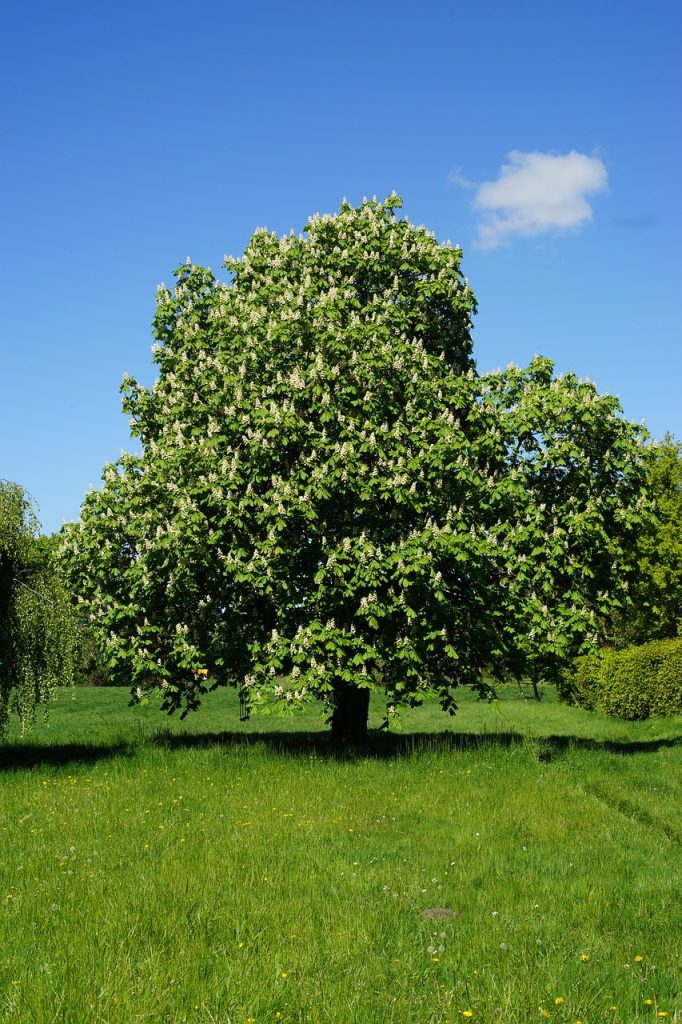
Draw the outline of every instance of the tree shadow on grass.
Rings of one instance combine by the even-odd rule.
[[[352,745],[334,745],[328,733],[320,732],[224,732],[208,734],[186,734],[158,733],[152,742],[159,747],[170,750],[221,747],[227,749],[246,748],[258,745],[271,752],[286,755],[346,761],[369,759],[395,759],[430,753],[472,751],[529,746],[536,753],[539,761],[549,762],[571,750],[598,751],[626,755],[656,752],[661,749],[682,746],[682,737],[654,739],[628,742],[600,741],[581,737],[558,735],[534,737],[515,732],[490,732],[386,733],[372,730],[365,743]]]
[[[478,751],[527,747],[540,762],[552,762],[572,750],[596,751],[626,755],[653,753],[662,749],[682,746],[682,737],[623,742],[562,735],[533,737],[516,732],[486,732],[387,733],[371,730],[366,743],[341,747],[333,744],[329,733],[317,731],[276,731],[250,732],[230,731],[178,734],[163,730],[143,739],[102,744],[74,743],[33,744],[16,741],[0,747],[0,771],[74,765],[91,765],[111,759],[131,756],[146,746],[166,750],[213,749],[236,750],[260,747],[276,755],[322,759],[348,762],[371,759],[380,760],[400,759],[432,753]]]
[[[19,769],[38,769],[44,767],[63,767],[74,764],[91,765],[113,758],[129,756],[134,752],[135,745],[122,741],[109,744],[67,743],[57,743],[48,745],[13,742],[5,746],[0,745],[0,771]]]

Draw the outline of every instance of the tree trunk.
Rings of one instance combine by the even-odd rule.
[[[367,737],[370,692],[369,688],[362,688],[346,682],[335,681],[333,694],[334,706],[331,718],[331,735],[334,743],[363,743]]]
[[[539,690],[538,681],[538,670],[536,666],[532,667],[531,675],[534,694],[535,699],[539,702],[541,701],[541,694]]]

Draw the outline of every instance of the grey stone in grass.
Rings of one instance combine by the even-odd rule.
[[[454,919],[458,918],[460,915],[460,911],[456,909],[442,908],[429,908],[420,912],[420,917],[425,920],[434,920],[447,918]]]

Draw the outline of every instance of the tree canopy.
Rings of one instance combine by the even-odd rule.
[[[56,685],[72,682],[78,641],[78,625],[71,601],[54,571],[54,539],[38,536],[38,525],[29,497],[20,485],[2,480],[0,484],[0,733],[5,729],[11,710],[19,715],[23,729],[34,720],[36,705],[46,705]]]
[[[153,349],[160,376],[151,389],[125,378],[124,407],[143,450],[105,467],[102,488],[87,495],[79,522],[65,534],[63,558],[70,582],[102,639],[110,670],[128,676],[138,695],[159,688],[166,710],[195,708],[204,689],[203,669],[220,682],[237,683],[247,704],[294,708],[315,697],[325,702],[338,738],[363,735],[370,688],[384,689],[389,720],[401,704],[418,702],[427,690],[437,690],[444,708],[454,710],[457,684],[486,688],[482,674],[540,672],[551,679],[568,657],[596,641],[596,619],[611,610],[630,571],[629,553],[645,512],[640,430],[622,418],[618,403],[571,375],[556,379],[549,359],[483,377],[475,373],[470,336],[476,300],[460,269],[462,252],[396,215],[397,196],[310,220],[301,236],[256,231],[241,259],[227,259],[228,283],[190,262],[177,270],[175,290],[158,290]]]

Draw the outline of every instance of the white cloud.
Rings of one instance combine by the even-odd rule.
[[[474,189],[478,187],[477,183],[470,180],[465,177],[460,167],[454,167],[450,172],[447,179],[448,183],[460,187],[467,189]]]
[[[573,151],[564,155],[548,153],[512,151],[507,157],[496,180],[477,185],[473,203],[475,209],[481,212],[475,244],[481,249],[494,249],[515,237],[533,237],[547,232],[577,229],[592,220],[592,209],[585,196],[604,191],[608,184],[607,168],[598,157],[592,157]],[[459,171],[449,178],[456,184],[464,185],[466,180]]]

